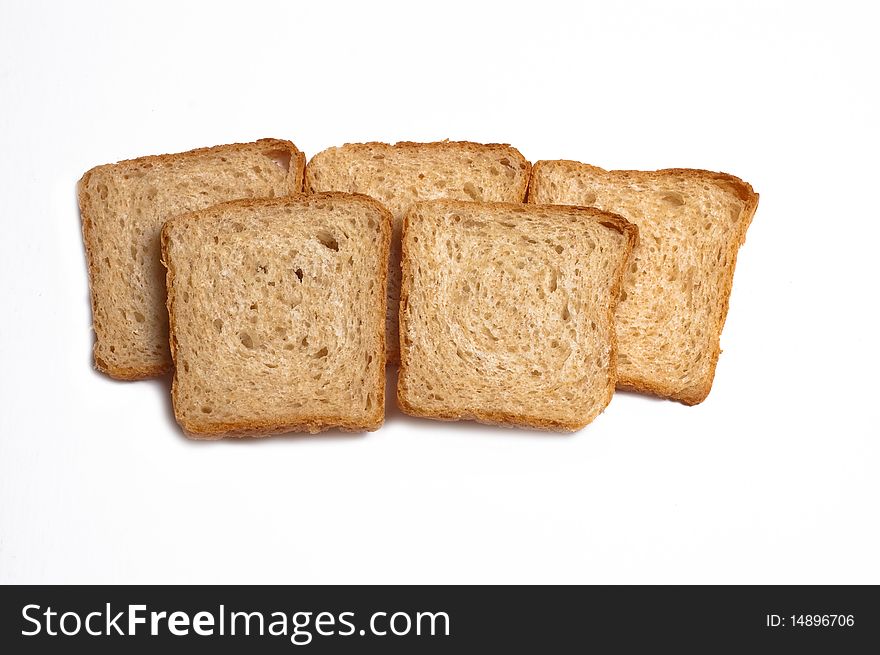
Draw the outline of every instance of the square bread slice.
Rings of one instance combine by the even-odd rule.
[[[529,191],[529,203],[557,203],[592,206],[623,215],[639,227],[640,239],[624,281],[624,290],[616,317],[618,343],[619,388],[657,394],[692,406],[703,401],[710,392],[720,351],[720,335],[726,318],[737,254],[758,205],[758,195],[748,183],[729,175],[700,170],[672,169],[653,171],[611,171],[572,161],[539,161],[534,168]]]
[[[367,194],[379,200],[390,209],[395,218],[391,249],[388,294],[388,308],[386,338],[389,362],[399,363],[398,325],[400,282],[400,228],[403,217],[411,205],[419,200],[450,199],[503,202],[525,202],[531,166],[518,150],[508,145],[444,141],[430,143],[401,142],[393,145],[378,143],[349,144],[325,150],[312,157],[306,168],[305,187],[306,192],[339,191]]]
[[[89,273],[95,338],[93,353],[96,368],[118,379],[134,380],[160,375],[171,368],[171,358],[168,345],[168,321],[165,306],[165,278],[159,255],[159,233],[164,221],[171,216],[239,198],[286,196],[301,192],[305,157],[290,141],[263,139],[252,143],[224,145],[176,154],[145,157],[97,167],[85,173],[78,185],[79,204]]]
[[[350,431],[376,430],[384,420],[385,361],[384,350],[385,287],[391,224],[390,213],[371,197],[342,194],[320,194],[269,200],[238,200],[174,218],[166,223],[161,234],[163,260],[167,268],[168,305],[175,370],[172,391],[175,416],[186,433],[192,437],[258,436],[291,431],[314,433],[334,427]]]
[[[613,319],[625,267],[638,234],[636,228],[620,217],[591,208],[449,201],[417,203],[405,217],[403,232],[403,270],[401,312],[401,362],[398,386],[399,407],[409,415],[450,420],[472,419],[491,424],[505,424],[564,431],[578,430],[592,421],[609,403],[616,384],[616,344]]]

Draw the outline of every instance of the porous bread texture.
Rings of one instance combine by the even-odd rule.
[[[403,232],[403,276],[400,331],[401,359],[398,387],[398,406],[410,415],[450,420],[473,419],[486,423],[572,431],[587,425],[609,404],[616,383],[616,345],[613,316],[625,267],[638,230],[619,216],[589,208],[447,201],[418,202],[405,217]]]
[[[96,167],[85,173],[78,185],[79,204],[89,272],[95,339],[93,354],[96,368],[117,379],[133,380],[156,376],[170,369],[171,359],[168,344],[168,321],[165,306],[165,273],[159,261],[159,233],[164,221],[171,216],[239,198],[278,197],[301,192],[305,161],[304,155],[288,140],[262,139],[252,143],[224,145],[176,154],[144,157]]]
[[[161,234],[163,260],[167,268],[168,305],[175,370],[172,391],[175,416],[186,433],[192,437],[257,436],[293,431],[313,433],[335,427],[350,431],[376,430],[384,421],[385,359],[384,341],[385,285],[391,225],[389,212],[371,197],[342,194],[320,194],[271,200],[240,200],[174,218],[166,223]]]
[[[336,191],[364,193],[376,198],[390,209],[395,218],[391,249],[388,290],[388,308],[386,338],[389,362],[399,363],[398,325],[400,284],[400,235],[403,216],[414,202],[436,199],[451,199],[500,202],[523,202],[526,195],[531,166],[518,150],[506,144],[484,144],[469,142],[442,141],[429,143],[401,142],[393,145],[375,142],[352,144],[327,149],[313,156],[306,167],[305,192]]]
[[[745,240],[746,232],[758,205],[758,196],[749,184],[731,175],[700,170],[672,169],[653,171],[610,171],[573,161],[540,161],[535,164],[529,190],[529,203],[560,203],[591,206],[621,214],[639,227],[640,239],[625,277],[623,292],[617,311],[619,388],[650,393],[692,405],[702,402],[711,390],[720,350],[720,335],[725,322],[738,250]]]

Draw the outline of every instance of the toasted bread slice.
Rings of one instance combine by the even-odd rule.
[[[637,237],[637,229],[619,216],[590,208],[450,201],[417,203],[405,217],[403,232],[403,268],[400,335],[401,361],[398,388],[399,407],[411,415],[450,420],[465,419],[564,431],[578,430],[592,421],[609,403],[616,384],[616,345],[613,317],[627,260]]]
[[[171,367],[171,359],[168,344],[168,324],[165,302],[164,270],[159,262],[159,232],[164,221],[171,216],[238,198],[284,196],[301,191],[305,156],[289,141],[264,139],[253,143],[225,145],[169,155],[150,156],[92,168],[81,178],[78,189],[83,234],[88,262],[95,336],[94,361],[97,368],[115,378],[133,380],[159,375]]]
[[[399,362],[398,319],[400,280],[400,227],[403,216],[414,202],[435,199],[451,199],[506,202],[524,202],[531,166],[518,150],[508,145],[443,141],[431,143],[402,142],[392,145],[381,143],[348,144],[323,151],[310,160],[306,169],[305,188],[307,192],[338,191],[365,193],[383,202],[391,211],[395,218],[391,250],[388,295],[388,309],[386,338],[389,362]]]
[[[167,270],[168,305],[175,370],[172,392],[175,416],[187,435],[199,438],[248,435],[259,436],[289,431],[316,432],[334,427],[352,431],[375,430],[384,420],[385,356],[384,346],[385,286],[392,217],[381,204],[365,196],[332,193],[267,200],[240,200],[170,219],[161,231],[162,254]]]
[[[611,171],[571,161],[540,161],[534,166],[528,202],[585,205],[621,214],[638,226],[641,238],[624,281],[624,291],[617,313],[619,388],[651,393],[692,405],[703,401],[710,392],[720,351],[720,335],[726,318],[737,253],[758,205],[758,196],[750,185],[731,175],[698,170],[672,169],[649,172],[635,171]]]

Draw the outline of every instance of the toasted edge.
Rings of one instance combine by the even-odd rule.
[[[172,403],[176,420],[186,435],[195,439],[219,439],[225,437],[258,437],[289,432],[305,432],[313,434],[333,429],[351,432],[374,431],[383,425],[385,416],[385,316],[386,299],[384,294],[379,294],[382,307],[381,319],[378,333],[380,346],[379,363],[375,382],[378,400],[371,419],[363,423],[331,415],[315,415],[291,417],[287,420],[265,421],[233,421],[209,424],[188,420],[178,413],[178,377],[176,365],[172,383]],[[378,211],[383,220],[378,221],[382,239],[379,267],[382,286],[386,284],[393,215],[380,203],[367,195],[336,192],[326,192],[312,195],[299,194],[275,199],[242,199],[219,204],[206,209],[177,216],[166,221],[163,225],[160,238],[163,264],[167,268],[166,277],[168,294],[166,303],[169,315],[169,337],[172,359],[176,364],[177,350],[175,312],[176,296],[174,288],[175,267],[169,256],[170,234],[177,224],[199,219],[206,213],[225,208],[293,205],[324,199],[344,199],[366,203]]]
[[[391,144],[377,141],[349,143],[324,149],[311,157],[305,169],[304,189],[306,193],[312,193],[313,184],[310,179],[309,168],[316,157],[328,151],[340,148],[347,148],[358,150],[378,146],[404,150],[430,150],[437,149],[447,146],[460,146],[466,148],[476,147],[481,149],[485,148],[502,149],[507,150],[527,166],[523,169],[524,177],[524,183],[518,194],[521,200],[525,201],[532,172],[532,165],[517,148],[509,144],[493,143],[482,143],[470,141],[451,141],[447,139],[442,141],[424,142],[401,141]]]
[[[611,347],[608,380],[605,399],[596,410],[582,421],[558,421],[505,412],[474,411],[457,413],[449,413],[425,411],[411,404],[403,394],[404,389],[400,381],[406,376],[409,348],[405,338],[406,318],[412,275],[407,236],[410,224],[410,217],[421,205],[440,204],[451,206],[469,206],[478,205],[494,209],[526,210],[530,212],[539,207],[563,210],[567,213],[581,214],[605,227],[618,231],[626,237],[625,255],[616,271],[611,291],[612,298],[609,308],[608,322],[614,328],[616,310],[622,289],[623,277],[633,249],[638,241],[638,228],[620,215],[590,207],[567,205],[526,205],[514,203],[483,203],[448,200],[435,200],[416,203],[404,216],[402,228],[402,269],[400,311],[399,320],[400,368],[397,387],[397,404],[403,413],[413,416],[447,421],[472,420],[489,425],[514,426],[572,432],[582,429],[592,422],[610,403],[617,381],[617,345],[616,329],[611,329]]]
[[[728,266],[722,273],[722,283],[723,297],[720,318],[713,327],[714,340],[709,371],[703,383],[683,390],[677,390],[667,385],[659,384],[645,377],[630,377],[618,379],[617,389],[650,394],[677,401],[689,406],[698,404],[705,400],[711,391],[719,357],[721,352],[720,341],[729,308],[729,302],[739,248],[745,243],[747,231],[756,212],[760,197],[750,184],[739,178],[730,174],[698,169],[675,168],[650,171],[622,170],[608,170],[588,164],[571,160],[541,160],[533,164],[526,203],[533,204],[540,184],[541,169],[548,163],[561,163],[573,168],[591,169],[599,173],[630,173],[657,179],[667,174],[684,175],[696,179],[708,179],[732,192],[744,203],[740,231],[737,239],[732,242],[728,251]]]
[[[84,201],[84,188],[88,180],[96,171],[122,164],[173,160],[181,156],[197,155],[217,150],[263,144],[291,150],[291,166],[295,165],[293,174],[295,193],[301,193],[305,174],[305,155],[291,141],[271,138],[263,138],[252,142],[227,144],[199,148],[177,153],[144,156],[96,166],[88,170],[77,182],[76,189],[81,221],[81,227],[86,257],[90,303],[93,322],[96,311],[96,298],[94,292],[94,281],[97,276],[94,253],[93,219],[87,210],[87,205]],[[156,366],[126,367],[113,366],[100,359],[97,355],[98,340],[92,323],[91,327],[93,336],[92,355],[94,368],[114,379],[125,381],[133,381],[157,377],[171,370],[172,364],[165,364]]]

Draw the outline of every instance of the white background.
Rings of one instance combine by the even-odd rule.
[[[880,583],[877,272],[878,206],[878,18],[870,3],[552,3],[359,3],[2,2],[0,13],[0,312],[0,582],[236,583],[427,582],[575,582]],[[91,166],[125,158],[270,136],[291,139],[308,154],[349,141],[462,139],[512,143],[530,159],[573,158],[609,168],[697,167],[731,172],[753,183],[761,203],[740,255],[716,380],[708,400],[697,408],[621,393],[592,425],[571,436],[410,419],[398,413],[391,395],[385,428],[364,436],[331,435],[206,443],[185,440],[172,418],[168,380],[118,383],[91,370],[90,310],[74,183]]]

